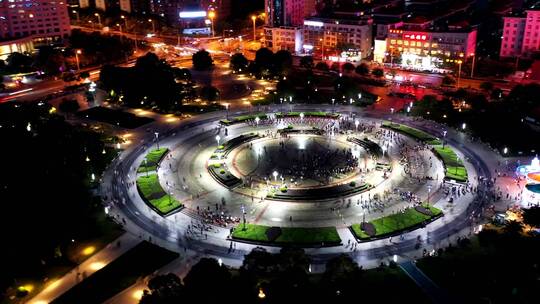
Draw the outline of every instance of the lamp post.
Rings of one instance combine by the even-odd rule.
[[[221,137],[218,135],[217,134],[215,138],[217,142],[217,144],[219,147]]]
[[[355,123],[356,133],[358,131],[359,121],[357,120],[355,120],[355,121],[354,125]]]
[[[158,132],[154,132],[155,137],[157,146],[158,151],[160,149],[159,146],[159,134]]]
[[[258,116],[255,118],[255,121],[257,126],[257,128],[260,120],[260,118]]]
[[[229,117],[229,103],[224,103],[224,104],[226,108],[226,119],[230,118]]]
[[[80,16],[78,11],[76,10],[72,10],[72,13],[76,15],[76,20],[78,25],[80,22]]]
[[[76,59],[77,71],[81,70],[80,69],[80,64],[78,55],[82,53],[82,52],[79,48],[77,51],[76,49],[75,55]]]
[[[301,124],[303,121],[304,115],[303,111],[301,114],[300,112],[300,116],[299,114],[301,120]]]
[[[427,204],[429,205],[430,194],[432,189],[432,186],[430,185],[428,185],[428,189]]]
[[[445,141],[447,140],[445,140],[447,133],[447,132],[445,129],[443,132],[443,150],[445,146]]]
[[[100,27],[103,27],[101,21],[101,16],[97,13],[95,13],[94,16],[96,16],[98,20],[98,23]]]
[[[272,174],[276,183],[277,180],[278,172],[276,171],[275,170]]]
[[[152,19],[148,19],[148,23],[149,21],[152,25],[152,33],[154,34],[156,33],[155,26],[155,21]]]
[[[253,15],[251,17],[253,25],[253,40],[256,41],[256,17],[257,16]]]
[[[215,11],[210,11],[208,14],[208,16],[211,22],[211,25],[212,37],[215,37],[214,25],[214,21],[215,15],[216,17]]]
[[[123,19],[125,24],[125,29],[128,30],[128,23],[127,18],[123,15],[121,15],[121,19]]]
[[[476,57],[475,53],[473,53],[471,54],[472,58],[472,62],[471,71],[470,77],[473,78],[474,76],[475,61],[475,57]]]
[[[119,27],[120,35],[120,40],[123,41],[123,35],[122,26],[118,23],[115,25]]]
[[[459,90],[460,85],[461,69],[463,61],[461,60],[459,60],[457,61],[458,65],[458,72],[457,87]]]

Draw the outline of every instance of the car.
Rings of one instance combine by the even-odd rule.
[[[453,197],[448,197],[447,200],[449,203],[453,203],[453,199],[454,201]]]

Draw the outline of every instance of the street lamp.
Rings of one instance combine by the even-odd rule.
[[[76,59],[77,71],[81,70],[80,69],[79,55],[78,57],[78,55],[82,54],[82,52],[79,48],[77,51],[76,49],[75,55]]]
[[[76,15],[76,19],[78,24],[80,23],[80,16],[78,11],[76,10],[72,10],[72,13]]]
[[[276,182],[277,180],[278,172],[276,171],[275,170],[272,174],[275,180]]]
[[[125,23],[125,28],[127,31],[128,27],[128,23],[127,18],[123,15],[121,15],[121,19],[123,19]]]
[[[463,123],[462,126],[462,130],[465,130],[466,128],[466,123]]]
[[[230,118],[229,117],[229,103],[224,103],[224,105],[226,108],[226,119]]]
[[[476,54],[474,53],[470,54],[471,57],[472,55],[472,61],[471,72],[470,76],[472,79],[474,75],[475,61]]]
[[[253,40],[256,41],[256,17],[257,16],[253,15],[251,17],[253,24]]]
[[[457,87],[459,90],[460,85],[461,69],[463,61],[461,60],[459,60],[457,61],[458,65],[458,72]]]
[[[507,155],[506,154],[508,153],[508,149],[506,146],[503,150],[503,154]]]
[[[219,147],[221,137],[218,135],[217,134],[215,138],[217,142],[217,144]]]
[[[427,204],[429,205],[430,194],[432,189],[432,186],[430,185],[428,185],[428,189]]]
[[[101,16],[97,13],[96,13],[93,15],[97,17],[99,26],[102,27],[101,18]]]
[[[358,131],[359,121],[357,120],[356,119],[354,124],[355,124],[356,131]]]
[[[258,126],[260,119],[258,116],[255,118],[256,125]]]
[[[157,146],[158,151],[159,149],[159,134],[158,132],[154,132],[155,137]]]
[[[120,35],[120,40],[123,40],[123,32],[122,27],[119,23],[115,23],[117,24],[115,25],[119,27]]]
[[[299,117],[300,115],[301,122],[303,122],[304,114],[303,112],[301,113],[300,113]]]
[[[155,30],[155,21],[152,19],[148,19],[148,23],[149,21],[152,25],[152,33],[156,34],[154,33],[156,32]]]
[[[211,25],[212,37],[216,36],[215,35],[214,26],[214,21],[215,15],[216,17],[215,11],[210,11],[208,14],[208,16],[211,22]]]

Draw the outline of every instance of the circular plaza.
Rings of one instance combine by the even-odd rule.
[[[118,175],[130,173],[122,205],[139,223],[140,231],[165,240],[174,248],[211,247],[225,257],[238,248],[247,251],[257,245],[278,249],[285,246],[304,247],[312,254],[335,254],[374,246],[397,237],[405,242],[405,237],[433,226],[451,226],[452,213],[464,211],[474,199],[472,189],[477,180],[477,171],[467,152],[460,151],[440,130],[424,130],[388,119],[365,116],[353,111],[321,111],[314,112],[309,110],[284,113],[277,111],[246,113],[225,118],[221,116],[206,117],[183,127],[170,129],[159,133],[127,155],[122,162],[126,168],[113,172]],[[403,251],[412,250],[423,239],[414,238]]]

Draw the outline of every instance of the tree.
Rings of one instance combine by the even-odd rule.
[[[485,91],[490,91],[494,88],[494,84],[491,82],[487,81],[480,83],[480,88]]]
[[[533,227],[540,227],[540,206],[534,206],[527,209],[524,209],[523,214],[523,219],[525,223]]]
[[[249,63],[247,59],[243,54],[239,53],[236,53],[231,56],[230,63],[230,69],[236,72],[243,71],[247,71],[247,67]]]
[[[272,67],[274,57],[273,56],[273,52],[267,48],[261,48],[256,52],[255,57],[255,64],[256,64],[260,71],[265,70],[270,70]]]
[[[452,76],[446,75],[445,75],[442,80],[441,84],[445,86],[453,86],[456,82],[456,81]]]
[[[79,78],[86,79],[90,77],[90,73],[87,71],[83,71],[85,72],[81,72],[79,76],[81,77]]]
[[[310,70],[313,69],[314,65],[313,57],[311,56],[302,56],[300,60],[300,66],[302,67]]]
[[[145,289],[142,297],[139,303],[142,304],[168,304],[185,302],[186,298],[185,289],[179,277],[174,274],[170,273],[165,275],[159,275],[149,280],[148,285],[148,289]]]
[[[290,52],[286,50],[278,50],[273,56],[273,74],[277,76],[280,75],[287,74],[287,72],[291,69],[292,65],[292,56]]]
[[[360,75],[368,75],[370,70],[369,71],[369,67],[366,63],[362,63],[355,68],[355,72]]]
[[[43,70],[46,74],[51,75],[57,75],[65,70],[65,59],[61,51],[50,46],[43,46],[39,48],[36,58],[35,56],[35,64]]]
[[[325,62],[321,61],[322,62],[318,62],[315,66],[315,69],[322,71],[328,71],[329,69],[328,65]]]
[[[202,88],[200,92],[200,97],[208,101],[215,101],[219,99],[219,95],[220,93],[218,89],[212,86],[206,86]]]
[[[514,220],[507,222],[503,229],[505,232],[506,233],[511,236],[515,236],[519,235],[522,231],[523,230],[523,226],[522,223]]]
[[[210,69],[213,65],[213,60],[210,55],[210,53],[203,49],[202,49],[192,55],[192,61],[194,69],[197,70],[201,71],[202,70],[206,70]]]
[[[231,283],[231,274],[224,265],[219,265],[217,260],[210,258],[201,258],[199,262],[193,266],[184,279],[184,285],[189,295],[193,298],[199,297],[200,303],[216,303],[227,297],[228,290],[230,289]],[[211,288],[213,292],[208,292],[209,288]]]
[[[62,112],[71,114],[76,112],[78,111],[80,107],[78,101],[75,99],[65,99],[59,104],[59,108]]]
[[[384,75],[384,71],[380,68],[376,68],[372,70],[372,75],[378,78],[382,78]]]
[[[355,66],[351,63],[347,62],[343,64],[342,69],[345,73],[351,73],[353,70],[354,72]]]
[[[28,71],[30,68],[32,64],[32,58],[28,55],[17,52],[13,52],[6,58],[7,66],[11,69],[16,72],[21,72]]]

